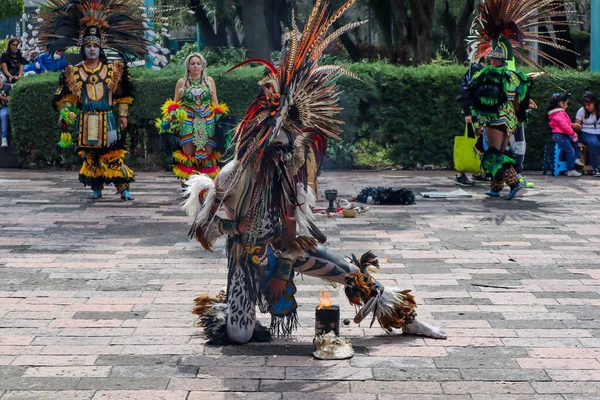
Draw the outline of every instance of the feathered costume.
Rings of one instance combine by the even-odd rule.
[[[411,190],[404,188],[399,189],[390,187],[366,187],[357,195],[356,200],[359,202],[369,204],[394,205],[410,205],[415,204],[415,198],[414,194]]]
[[[60,86],[53,97],[53,104],[61,112],[62,128],[76,133],[78,153],[84,161],[79,173],[79,180],[86,186],[91,186],[93,191],[92,198],[100,197],[105,184],[113,183],[123,199],[130,201],[129,184],[134,178],[133,171],[122,162],[125,155],[123,139],[119,140],[117,132],[117,121],[113,113],[113,105],[117,105],[118,117],[127,117],[129,105],[133,102],[133,91],[125,62],[121,61],[108,62],[102,49],[109,48],[116,50],[126,61],[135,57],[143,58],[150,42],[144,38],[145,27],[138,0],[51,0],[40,8],[40,40],[50,52],[78,45],[83,58],[87,58],[84,46],[92,44],[99,47],[99,64],[92,71],[84,61],[75,66],[68,66],[60,78]],[[61,134],[61,147],[69,147],[71,142],[70,133]]]
[[[176,133],[181,146],[187,143],[193,143],[195,150],[194,155],[187,155],[182,150],[178,150],[173,153],[174,164],[173,171],[178,178],[185,179],[196,173],[204,173],[214,178],[220,170],[219,165],[223,152],[228,148],[231,137],[228,133],[218,132],[217,123],[222,115],[228,114],[229,108],[224,102],[217,105],[211,104],[211,90],[205,79],[193,80],[188,77],[180,101],[167,100],[162,108],[162,119],[157,119],[156,123],[159,133],[170,132]],[[207,151],[207,146],[211,146],[213,151],[209,155]]]
[[[531,28],[559,24],[563,25],[579,23],[579,21],[569,20],[557,22],[550,19],[552,17],[569,17],[572,13],[567,7],[571,0],[483,0],[480,5],[475,19],[471,28],[471,34],[468,38],[469,58],[474,62],[483,57],[487,57],[495,50],[494,41],[501,36],[507,38],[510,42],[515,58],[528,65],[544,70],[543,66],[531,58],[531,53],[559,66],[569,67],[561,61],[538,48],[534,44],[544,44],[560,50],[574,52],[565,46],[568,42],[563,39],[552,37],[557,31],[550,30],[544,31],[530,31]],[[514,69],[514,60],[508,59],[509,69]],[[553,40],[558,40],[561,44]]]
[[[234,67],[250,63],[260,63],[267,68],[266,76],[259,82],[262,89],[256,100],[251,103],[234,136],[236,159],[225,166],[214,182],[206,175],[193,176],[187,181],[189,198],[183,207],[193,220],[190,233],[208,250],[220,235],[228,235],[227,247],[229,272],[227,290],[218,298],[199,296],[194,309],[210,343],[246,342],[250,340],[267,340],[271,337],[256,321],[255,306],[271,313],[271,333],[290,335],[297,322],[294,276],[298,273],[319,277],[345,285],[349,302],[362,307],[356,318],[357,323],[372,312],[387,332],[413,322],[416,307],[413,297],[406,291],[385,287],[370,275],[370,269],[378,266],[377,259],[369,252],[358,259],[353,256],[350,262],[318,244],[325,242],[326,238],[315,225],[311,208],[315,203],[314,193],[307,184],[307,169],[310,152],[314,153],[317,164],[323,159],[326,141],[339,138],[341,131],[339,113],[337,80],[344,75],[354,76],[338,65],[318,66],[318,60],[328,44],[344,32],[357,26],[363,22],[351,23],[328,35],[328,29],[356,0],[348,0],[338,11],[332,11],[327,1],[318,0],[301,34],[293,20],[292,28],[284,42],[278,65],[262,59],[250,59]],[[276,282],[284,283],[285,287],[280,298],[273,298],[271,290]],[[227,218],[217,217],[210,208],[219,203]]]
[[[503,67],[487,66],[473,77],[469,89],[469,95],[473,115],[477,117],[484,127],[489,127],[502,131],[511,136],[515,131],[519,122],[524,121],[529,106],[532,82],[526,75],[515,70],[515,59],[543,70],[542,65],[530,58],[530,52],[550,62],[565,65],[561,61],[534,47],[534,43],[546,44],[562,50],[571,51],[564,46],[553,41],[551,36],[552,32],[532,32],[528,30],[538,26],[554,24],[549,17],[566,16],[570,14],[565,8],[565,1],[553,0],[484,0],[480,6],[472,26],[471,35],[468,40],[469,54],[472,61],[476,61],[483,57],[504,61]],[[479,149],[482,153],[482,169],[492,177],[489,195],[498,196],[506,181],[511,189],[511,193],[518,189],[519,181],[517,173],[514,168],[515,160],[496,148],[486,148],[485,144],[481,143]],[[560,24],[570,23],[574,21],[567,21]]]

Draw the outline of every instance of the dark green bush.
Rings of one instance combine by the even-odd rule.
[[[464,133],[464,121],[460,112],[460,105],[454,100],[460,89],[459,83],[466,68],[459,66],[443,66],[429,65],[418,67],[401,67],[385,64],[352,64],[349,69],[375,85],[375,95],[367,96],[369,101],[367,111],[358,113],[361,125],[353,128],[360,132],[360,137],[370,140],[369,145],[378,144],[381,155],[389,154],[390,163],[410,168],[418,165],[453,166],[453,146],[454,136]],[[553,76],[542,76],[534,83],[533,96],[540,110],[534,111],[526,126],[527,150],[524,168],[538,170],[542,167],[544,145],[551,137],[546,117],[546,109],[549,98],[554,92],[565,91],[573,93],[568,112],[573,119],[582,102],[583,92],[590,90],[600,94],[600,73],[551,70]],[[356,143],[355,137],[346,135],[345,140],[351,140],[352,145]],[[382,166],[389,163],[385,160],[378,160]]]
[[[246,60],[246,51],[244,48],[228,47],[215,47],[213,48],[206,48],[201,52],[209,66],[231,66]],[[181,65],[191,53],[197,52],[197,45],[194,41],[193,43],[186,43],[170,60],[171,64],[176,64]]]
[[[14,86],[9,102],[11,126],[11,140],[16,146],[19,158],[23,160],[24,166],[39,167],[55,165],[60,163],[61,157],[56,145],[59,139],[60,133],[57,128],[58,114],[54,112],[51,104],[52,96],[57,88],[58,74],[47,74],[43,75],[28,76]]]
[[[461,129],[460,107],[454,100],[460,87],[459,83],[463,73],[463,68],[458,66],[444,67],[429,65],[416,68],[403,68],[385,64],[365,64],[351,68],[361,77],[367,75],[374,81],[377,89],[377,97],[372,98],[369,104],[368,132],[364,132],[364,137],[388,149],[394,163],[409,167],[415,166],[419,163],[441,165],[452,165],[452,150],[453,138]]]
[[[342,142],[330,145],[326,167],[335,168],[367,167],[371,162],[375,168],[398,164],[408,168],[423,164],[452,167],[453,136],[462,134],[464,127],[459,105],[455,100],[464,68],[460,66],[439,66],[431,65],[412,68],[376,63],[366,64],[351,64],[347,67],[361,78],[361,82],[347,77],[339,81],[343,91],[339,101],[343,109],[341,119],[345,122]],[[78,165],[78,159],[57,148],[60,133],[56,127],[57,113],[52,109],[51,99],[58,82],[58,74],[44,74],[23,79],[15,86],[10,104],[11,109],[12,137],[25,167],[65,166]],[[136,100],[131,108],[128,138],[130,153],[129,163],[136,168],[165,169],[170,165],[170,153],[176,145],[174,137],[167,135],[158,136],[153,121],[159,114],[160,107],[165,100],[173,97],[176,80],[183,75],[183,68],[175,66],[158,71],[132,68],[131,73],[136,91]],[[533,97],[541,108],[533,114],[527,126],[527,143],[526,169],[541,169],[544,143],[551,138],[545,115],[546,104],[551,94],[560,91],[568,91],[574,94],[568,112],[574,118],[584,92],[590,90],[600,93],[600,74],[555,71],[556,78],[542,77],[535,83]],[[259,89],[257,82],[262,75],[263,69],[244,67],[223,76],[226,67],[209,68],[209,74],[215,79],[219,100],[228,103],[233,117],[239,120]]]
[[[59,73],[27,76],[15,86],[10,103],[12,138],[24,167],[35,168],[60,165],[78,165],[79,161],[77,157],[57,147],[60,134],[57,125],[58,115],[52,107],[51,100],[57,85]],[[130,154],[129,164],[138,168],[145,167],[149,169],[168,168],[170,164],[170,153],[178,145],[173,135],[158,135],[153,121],[160,116],[160,108],[166,99],[173,98],[176,80],[183,76],[184,69],[179,66],[156,71],[143,69],[134,69],[130,70],[135,89],[135,100],[130,111],[129,126],[127,130]],[[229,105],[232,114],[237,118],[242,116],[247,106],[258,92],[257,82],[263,72],[257,68],[244,68],[223,76],[226,68],[209,69],[209,74],[214,77],[217,87],[219,99]]]

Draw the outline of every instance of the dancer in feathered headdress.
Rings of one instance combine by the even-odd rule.
[[[579,22],[568,19],[571,13],[566,6],[573,1],[565,0],[482,0],[473,23],[467,45],[469,49],[469,59],[474,60],[490,56],[497,48],[497,42],[502,36],[509,41],[514,57],[508,60],[509,67],[514,69],[514,58],[528,65],[544,70],[543,66],[531,56],[533,55],[560,66],[569,67],[563,62],[540,49],[536,45],[541,44],[553,47],[559,50],[574,52],[565,46],[569,42],[561,38],[553,39],[552,35],[557,32],[550,30],[541,31],[531,30],[542,26],[565,25]],[[558,22],[550,18],[564,17],[568,20]]]
[[[123,147],[123,140],[119,140],[117,132],[117,121],[113,114],[113,105],[117,105],[119,122],[122,128],[127,128],[128,107],[134,99],[126,65],[123,61],[109,62],[104,53],[105,48],[115,49],[125,61],[136,57],[143,58],[147,51],[148,42],[144,37],[145,29],[138,0],[51,0],[40,9],[40,41],[52,53],[57,50],[75,46],[79,47],[83,61],[75,66],[68,66],[61,76],[58,89],[53,99],[54,105],[60,112],[60,124],[66,131],[70,127],[78,134],[77,144],[80,155],[84,161],[80,171],[79,181],[93,189],[91,199],[100,199],[105,184],[113,183],[123,200],[132,200],[128,185],[133,179],[133,171],[124,164],[123,159],[126,153]],[[66,146],[70,145],[71,137],[70,133],[63,133],[60,145]]]
[[[292,29],[285,36],[280,60],[276,65],[265,59],[251,59],[239,64],[258,63],[266,67],[266,75],[259,83],[262,89],[256,100],[251,103],[234,136],[236,159],[225,166],[213,182],[207,175],[194,175],[187,180],[189,197],[184,207],[193,220],[190,232],[206,249],[210,249],[217,237],[228,234],[228,263],[229,271],[227,292],[218,298],[203,296],[197,297],[195,311],[211,343],[244,342],[251,340],[268,340],[271,334],[256,322],[255,307],[271,314],[271,332],[289,335],[297,321],[294,276],[299,273],[322,278],[345,285],[348,298],[351,303],[362,307],[354,320],[358,323],[372,312],[386,331],[401,328],[410,333],[445,339],[445,332],[415,319],[415,300],[408,292],[384,286],[370,275],[370,271],[378,266],[377,259],[369,252],[359,259],[354,257],[349,261],[318,244],[325,242],[326,238],[315,225],[311,208],[315,203],[314,193],[307,185],[308,154],[312,151],[318,164],[323,159],[326,141],[338,139],[341,132],[339,113],[337,80],[344,75],[354,76],[338,65],[319,66],[318,61],[325,48],[342,33],[362,23],[351,23],[328,35],[328,29],[355,0],[349,0],[337,11],[331,10],[327,1],[318,0],[301,34],[293,20]],[[222,205],[225,216],[215,214]]]
[[[554,32],[542,33],[530,31],[534,27],[553,24],[549,17],[566,16],[570,13],[564,9],[564,1],[552,0],[484,0],[480,6],[472,26],[472,33],[468,41],[471,60],[478,60],[485,56],[488,60],[488,66],[474,76],[470,84],[469,95],[473,114],[477,116],[484,126],[483,139],[480,149],[483,153],[481,165],[483,170],[491,177],[491,190],[485,193],[492,197],[499,197],[505,181],[511,189],[505,200],[511,200],[522,187],[515,166],[515,159],[504,153],[510,138],[516,131],[519,123],[525,120],[527,109],[536,107],[530,98],[532,81],[536,74],[526,75],[515,70],[515,59],[543,70],[542,66],[529,55],[533,53],[548,61],[563,65],[564,63],[532,45],[536,43],[546,44],[561,50],[571,51],[563,45],[555,43],[549,35]],[[560,24],[570,23],[574,21],[565,21]]]

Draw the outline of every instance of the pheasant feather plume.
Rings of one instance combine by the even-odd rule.
[[[477,11],[471,29],[471,34],[467,40],[470,60],[475,61],[490,54],[492,50],[492,42],[502,36],[509,40],[513,48],[515,58],[526,64],[543,70],[542,65],[531,57],[531,53],[551,63],[564,67],[569,67],[564,62],[537,48],[536,44],[544,44],[560,50],[574,52],[565,46],[568,42],[561,38],[553,39],[554,30],[545,31],[534,29],[540,26],[557,24],[564,25],[579,23],[571,18],[572,12],[569,7],[573,0],[483,0]],[[557,17],[563,18],[560,22],[555,21]]]

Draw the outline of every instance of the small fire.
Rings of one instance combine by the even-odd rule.
[[[323,308],[328,308],[332,306],[333,305],[333,301],[332,300],[326,291],[320,291],[320,304],[317,308],[317,310],[321,310]]]

